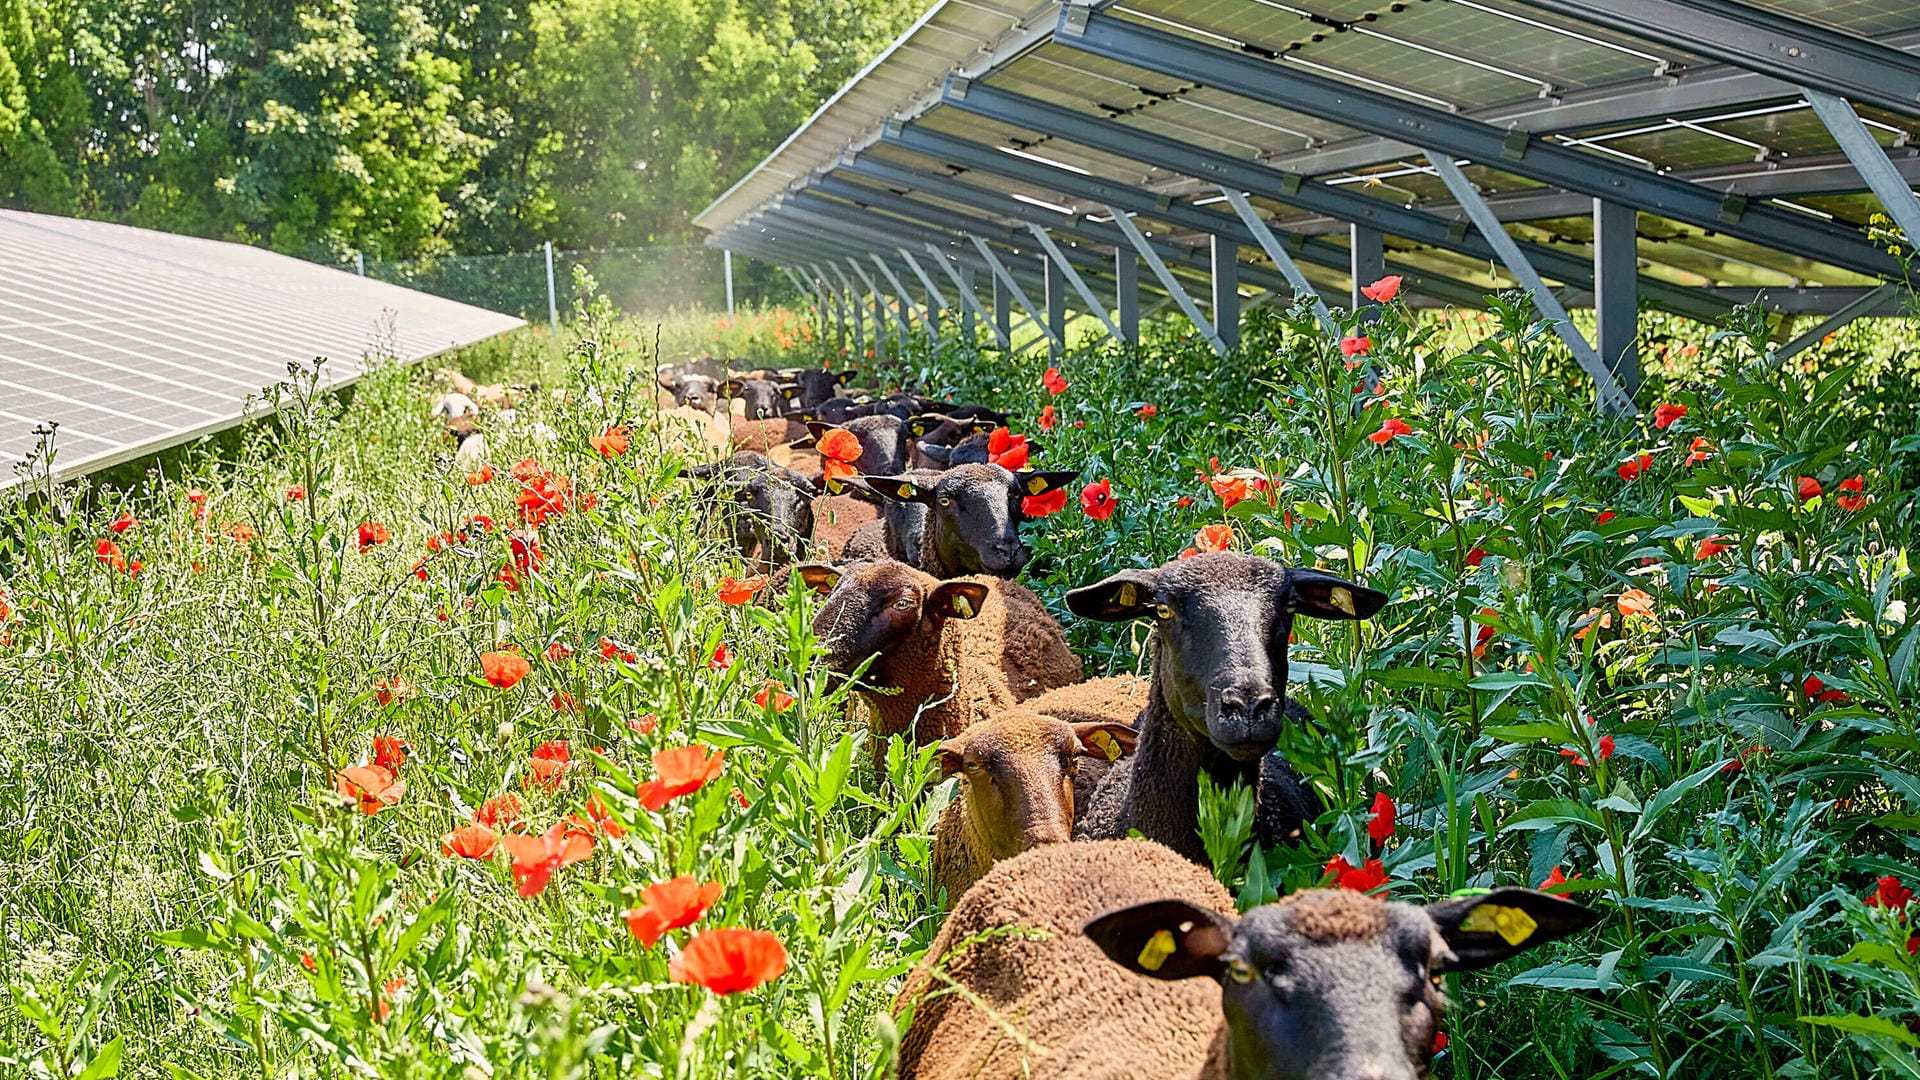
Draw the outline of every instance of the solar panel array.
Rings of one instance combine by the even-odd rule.
[[[288,364],[326,356],[325,379],[336,387],[357,377],[372,349],[410,362],[489,337],[522,324],[514,318],[252,247],[110,224],[0,210],[0,490],[18,483],[17,467],[38,444],[35,428],[57,422],[56,462],[61,475],[72,475],[124,461],[235,424],[266,387],[286,379]]]

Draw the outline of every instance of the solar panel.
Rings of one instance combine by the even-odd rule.
[[[251,247],[116,225],[0,210],[0,490],[20,482],[15,468],[37,445],[36,426],[57,422],[57,462],[61,475],[73,475],[133,458],[233,425],[265,388],[286,377],[288,363],[328,357],[327,384],[341,386],[361,373],[361,358],[377,347],[410,362],[520,326],[518,319]]]

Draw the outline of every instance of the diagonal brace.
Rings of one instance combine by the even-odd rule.
[[[1030,222],[1026,225],[1086,305],[1087,312],[1095,316],[1105,325],[1112,336],[1121,337],[1120,329],[1107,314],[1105,305],[1092,291],[1045,228]]]
[[[1230,351],[1209,320],[1203,316],[1198,306],[1156,252],[1125,211],[1108,204],[1107,209],[1114,221],[1162,285],[1218,355],[1225,356]]]
[[[1047,324],[1045,317],[1041,314],[1001,261],[979,237],[968,232],[967,237],[986,261],[994,275],[1039,327],[1047,340],[1055,344],[1065,346]]]

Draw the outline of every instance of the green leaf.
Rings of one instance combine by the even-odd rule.
[[[1512,814],[1501,828],[1503,832],[1544,829],[1563,824],[1579,824],[1598,830],[1602,828],[1600,819],[1591,809],[1570,799],[1547,799],[1534,802]]]
[[[124,1036],[116,1036],[113,1040],[101,1047],[84,1069],[76,1076],[74,1080],[107,1080],[118,1076],[124,1048]]]
[[[1883,1017],[1845,1014],[1807,1017],[1800,1017],[1801,1022],[1835,1029],[1851,1033],[1891,1039],[1903,1045],[1913,1048],[1920,1048],[1920,1037],[1916,1037],[1905,1025]]]
[[[1629,837],[1629,842],[1645,836],[1659,817],[1689,792],[1719,773],[1729,759],[1724,759],[1710,764],[1683,778],[1660,789],[1646,803],[1640,821]]]

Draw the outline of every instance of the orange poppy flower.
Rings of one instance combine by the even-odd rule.
[[[1362,335],[1349,335],[1341,339],[1339,343],[1340,351],[1344,357],[1365,356],[1370,352],[1372,345],[1369,337]]]
[[[697,935],[670,965],[669,974],[674,981],[698,984],[713,993],[722,995],[750,991],[780,976],[788,966],[788,955],[778,937],[767,931],[739,928],[720,928]]]
[[[491,482],[495,477],[495,472],[492,466],[488,464],[483,464],[479,469],[466,474],[466,483],[471,486],[480,486]]]
[[[1868,499],[1864,494],[1864,474],[1858,474],[1853,477],[1842,481],[1839,486],[1842,493],[1836,498],[1836,502],[1844,511],[1857,512],[1862,510],[1868,505]]]
[[[1052,403],[1044,406],[1036,421],[1041,430],[1050,432],[1054,429],[1056,422],[1056,411]]]
[[[1713,558],[1724,552],[1732,549],[1734,545],[1726,541],[1724,537],[1715,536],[1700,541],[1696,548],[1696,557],[1703,560]]]
[[[1804,503],[1822,494],[1823,488],[1817,479],[1809,476],[1799,478],[1797,485],[1798,498]]]
[[[471,819],[472,823],[489,827],[489,828],[511,824],[519,819],[523,809],[521,801],[517,795],[508,793],[488,798],[473,814]]]
[[[511,871],[516,882],[518,894],[523,897],[536,896],[545,890],[553,873],[562,868],[589,858],[594,847],[591,836],[569,829],[565,822],[557,822],[544,833],[537,835],[508,835],[499,841],[513,859]]]
[[[348,767],[337,774],[335,790],[341,797],[355,802],[360,812],[369,816],[378,814],[382,810],[399,802],[405,791],[405,783],[395,777],[392,771],[377,765]]]
[[[597,791],[590,794],[582,813],[573,815],[569,820],[570,827],[578,831],[601,834],[613,840],[624,837],[627,831],[614,817],[611,808]]]
[[[489,684],[501,689],[509,689],[518,684],[531,670],[530,663],[513,651],[495,651],[481,654],[482,675]]]
[[[550,663],[558,663],[573,655],[573,649],[563,642],[556,641],[550,643],[543,651],[544,658]]]
[[[1652,466],[1652,455],[1648,453],[1642,453],[1636,457],[1627,459],[1619,465],[1616,471],[1623,481],[1632,481]]]
[[[755,595],[768,585],[768,578],[764,576],[753,576],[740,580],[728,576],[722,578],[717,593],[718,597],[723,604],[734,606],[743,605],[751,601]]]
[[[658,718],[656,714],[648,713],[636,718],[627,719],[626,724],[628,729],[638,734],[645,735],[652,734],[658,727]]]
[[[390,538],[389,530],[381,523],[374,521],[366,521],[359,525],[356,534],[358,548],[363,551],[376,545],[387,543]]]
[[[143,568],[143,563],[137,560],[127,560],[121,547],[111,540],[102,538],[96,545],[96,558],[114,570],[130,577],[136,576]]]
[[[490,858],[496,849],[498,840],[494,833],[484,825],[470,824],[445,834],[440,840],[443,856],[480,860]]]
[[[682,876],[643,888],[639,894],[644,905],[621,912],[630,933],[646,947],[651,949],[666,932],[689,926],[700,918],[721,895],[722,885],[717,882],[702,884],[693,876]]]
[[[1204,527],[1195,535],[1194,546],[1198,552],[1220,552],[1230,550],[1234,545],[1235,537],[1231,527],[1223,523],[1214,523]]]
[[[127,512],[121,512],[108,526],[109,530],[117,535],[123,534],[136,526],[138,522],[134,516]]]
[[[1688,414],[1688,408],[1684,405],[1661,403],[1656,406],[1654,423],[1656,428],[1664,430]]]
[[[1605,629],[1612,626],[1612,612],[1598,606],[1590,609],[1584,618],[1584,625],[1573,635],[1573,639],[1577,641],[1583,640],[1597,627]]]
[[[1338,887],[1361,892],[1369,892],[1387,883],[1388,877],[1381,859],[1367,859],[1361,868],[1355,868],[1342,856],[1337,855],[1323,867],[1323,877],[1331,876]]]
[[[1065,392],[1069,384],[1057,367],[1049,367],[1043,375],[1043,384],[1050,394],[1056,396]]]
[[[1103,478],[1098,481],[1087,485],[1083,488],[1080,497],[1082,511],[1089,518],[1100,521],[1109,520],[1117,508],[1117,503],[1111,492],[1110,480]]]
[[[1397,294],[1403,282],[1401,275],[1387,275],[1361,289],[1362,295],[1377,303],[1385,303],[1391,301]]]
[[[640,786],[635,795],[649,811],[658,812],[674,799],[696,792],[708,782],[720,775],[723,769],[725,750],[714,750],[709,757],[707,747],[697,744],[656,752],[652,758],[657,774],[657,779]]]
[[[724,671],[731,667],[733,660],[733,655],[725,642],[721,642],[715,648],[708,663],[710,669]]]
[[[382,767],[397,776],[408,755],[407,743],[401,738],[394,736],[376,736],[373,741],[373,764]]]
[[[1413,429],[1402,420],[1396,417],[1390,417],[1384,420],[1380,429],[1368,435],[1368,439],[1378,445],[1385,445],[1397,437],[1411,434]]]
[[[1652,596],[1639,588],[1629,588],[1622,593],[1617,602],[1618,609],[1622,615],[1632,617],[1649,617],[1655,614],[1655,603]]]
[[[603,457],[611,457],[625,454],[630,446],[630,431],[624,427],[614,427],[599,435],[591,436],[588,441],[591,447]]]
[[[753,702],[763,708],[771,707],[776,712],[785,712],[795,704],[795,698],[786,692],[780,684],[769,679],[763,689],[754,696]]]
[[[1028,466],[1031,450],[1025,435],[1015,435],[1007,428],[998,428],[990,434],[988,444],[988,463],[999,465],[1011,471],[1017,471]]]

